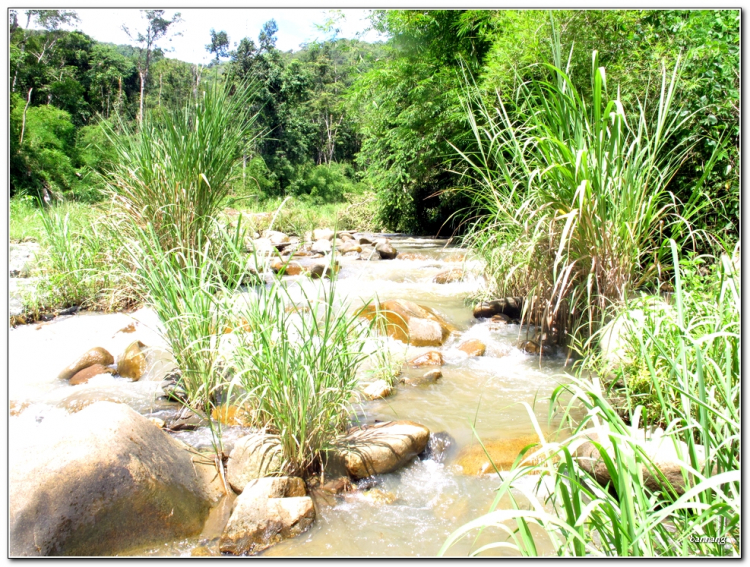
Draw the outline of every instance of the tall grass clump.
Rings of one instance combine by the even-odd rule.
[[[107,132],[117,158],[116,164],[107,174],[108,185],[115,202],[133,226],[143,229],[142,234],[152,234],[145,228],[150,224],[162,250],[181,249],[186,258],[203,249],[204,239],[210,236],[212,220],[240,171],[236,166],[248,139],[248,132],[253,133],[256,115],[251,112],[252,89],[246,85],[236,88],[229,84],[216,82],[205,87],[182,109],[147,116],[137,131],[131,131],[122,123],[120,134],[109,128]]]
[[[122,251],[109,226],[101,221],[102,211],[87,212],[80,207],[60,206],[37,209],[36,215],[42,227],[41,245],[43,250],[40,266],[44,276],[26,302],[26,309],[32,313],[40,313],[73,306],[89,309],[109,311],[118,310],[136,303],[140,297],[128,268],[123,262]]]
[[[528,466],[521,463],[505,478],[490,512],[457,530],[446,542],[443,552],[458,539],[487,526],[499,526],[509,534],[509,540],[495,544],[528,556],[538,555],[539,543],[531,534],[530,524],[541,525],[558,556],[739,556],[741,510],[740,459],[740,297],[739,274],[726,255],[717,262],[718,276],[711,288],[712,296],[703,295],[703,305],[690,307],[692,290],[683,286],[683,277],[691,268],[679,268],[676,273],[673,312],[663,310],[644,319],[639,331],[628,334],[629,347],[643,359],[651,386],[658,395],[665,428],[654,433],[673,446],[684,487],[679,489],[660,472],[645,450],[643,430],[638,427],[643,406],[636,407],[625,422],[597,379],[578,379],[567,388],[573,395],[565,411],[570,416],[574,405],[582,404],[586,415],[576,424],[575,434],[561,444],[545,443],[539,454],[550,456],[540,464]],[[593,434],[597,434],[595,445],[610,479],[603,487],[575,450]],[[553,484],[548,499],[522,488],[517,481],[530,474],[539,474]],[[511,509],[498,510],[496,504],[504,494],[511,494]],[[673,261],[678,265],[676,244],[671,242]],[[553,402],[561,395],[561,388],[553,394]],[[525,502],[515,497],[521,491]]]
[[[669,271],[669,258],[661,244],[666,235],[680,236],[686,219],[676,214],[675,200],[667,187],[690,148],[687,139],[674,139],[687,118],[675,105],[675,93],[680,74],[679,60],[670,74],[664,68],[658,99],[626,109],[618,92],[608,91],[605,69],[599,66],[597,51],[592,56],[590,96],[586,98],[569,77],[569,65],[563,68],[559,38],[554,43],[554,65],[544,64],[550,78],[520,85],[510,111],[499,95],[494,109],[486,106],[475,88],[469,88],[466,103],[467,115],[476,143],[474,152],[461,153],[471,185],[466,190],[481,214],[470,231],[469,241],[487,261],[496,293],[527,296],[535,316],[544,326],[586,336],[594,332],[611,302],[622,302],[631,290],[637,290]]]
[[[348,313],[345,306],[337,303],[335,276],[330,285],[322,282],[314,287],[311,294],[301,285],[297,294],[280,281],[254,289],[238,312],[247,331],[237,334],[238,342],[234,354],[234,384],[244,395],[245,403],[249,405],[256,425],[265,428],[280,439],[286,469],[290,474],[303,475],[319,467],[324,453],[346,426],[357,384],[357,368],[366,356],[364,346],[368,328],[355,313]]]

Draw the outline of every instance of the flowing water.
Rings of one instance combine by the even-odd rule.
[[[437,310],[460,331],[438,349],[444,357],[443,376],[436,384],[417,386],[399,384],[389,398],[359,404],[356,419],[363,421],[405,419],[423,424],[433,432],[447,432],[453,441],[445,462],[418,460],[394,473],[378,476],[378,491],[367,494],[360,491],[316,502],[318,515],[312,528],[301,536],[280,543],[263,553],[270,556],[435,556],[446,539],[456,528],[488,511],[500,482],[498,475],[468,476],[451,460],[461,448],[477,443],[472,428],[483,441],[526,437],[535,433],[529,413],[533,411],[546,434],[556,428],[557,421],[548,422],[549,395],[566,377],[562,356],[540,357],[524,353],[515,346],[527,331],[516,324],[495,328],[475,318],[465,300],[483,286],[479,262],[464,259],[465,251],[446,245],[447,241],[393,236],[392,241],[401,256],[395,260],[366,262],[342,257],[337,292],[352,303],[403,298]],[[10,436],[16,443],[33,438],[35,426],[43,420],[54,420],[97,400],[120,401],[144,414],[157,415],[171,405],[159,400],[161,379],[172,367],[155,314],[146,308],[131,314],[84,314],[61,317],[49,323],[23,326],[10,330],[10,365],[9,386],[11,405]],[[102,346],[117,356],[134,339],[150,346],[148,375],[137,382],[102,374],[84,385],[71,386],[56,377],[66,364],[93,346]],[[214,511],[201,536],[139,551],[139,555],[189,555],[203,545],[213,549],[232,504],[228,502]],[[484,544],[507,539],[503,532],[489,528],[477,539],[464,540],[452,548],[447,555],[464,555]],[[176,434],[181,440],[201,448],[210,447],[210,435],[206,428]],[[438,272],[460,267],[470,274],[463,282],[444,284],[432,283]],[[387,340],[389,351],[408,360],[433,348],[414,348],[394,340]],[[488,347],[485,356],[468,358],[457,346],[469,338],[479,339]],[[297,277],[299,284],[309,289],[329,283]],[[245,431],[230,428],[224,435],[228,446]],[[500,548],[488,553],[501,555],[509,552]],[[405,376],[419,372],[404,366]],[[126,332],[134,321],[136,332]],[[528,480],[530,490],[536,479]]]

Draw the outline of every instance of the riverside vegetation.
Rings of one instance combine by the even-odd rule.
[[[400,373],[406,386],[441,380],[444,351],[421,351],[409,366],[435,365],[415,381],[393,341],[442,350],[459,331],[437,310],[400,299],[353,304],[340,295],[339,260],[407,260],[379,230],[453,235],[473,256],[434,282],[461,283],[479,264],[483,284],[470,295],[476,328],[517,327],[518,347],[541,364],[560,356],[569,370],[548,399],[548,424],[527,402],[529,436],[505,444],[507,463],[475,428],[482,471],[494,471],[501,483],[487,513],[452,529],[439,554],[459,548],[473,554],[588,556],[737,556],[740,552],[740,324],[738,11],[373,11],[370,23],[390,39],[374,44],[332,37],[286,54],[275,48],[276,23],[266,23],[257,42],[245,37],[230,54],[226,34],[213,32],[209,49],[217,59],[204,73],[145,45],[134,49],[96,43],[82,33],[61,30],[76,14],[57,10],[29,10],[44,31],[25,30],[11,13],[11,242],[37,257],[18,268],[20,305],[11,305],[11,325],[18,327],[82,310],[121,312],[145,305],[154,311],[173,369],[160,392],[207,428],[212,450],[199,453],[198,480],[183,481],[195,497],[182,525],[120,543],[114,553],[196,533],[217,490],[234,502],[214,544],[222,553],[257,553],[308,528],[318,512],[307,496],[358,490],[360,478],[387,476],[418,455],[429,459],[448,438],[407,420],[349,428],[367,412],[362,405],[393,393]],[[88,543],[74,535],[41,553],[85,555]],[[165,34],[179,21],[145,10],[147,27]],[[458,345],[469,358],[485,356],[484,343]],[[236,444],[224,431],[239,424],[249,429]],[[11,533],[12,541],[25,525],[13,508]],[[142,342],[117,360],[138,360]],[[114,360],[89,360],[109,373]],[[176,445],[163,451],[185,460]],[[399,458],[379,455],[382,444]]]

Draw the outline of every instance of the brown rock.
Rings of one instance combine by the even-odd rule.
[[[315,509],[311,498],[307,497],[303,480],[298,478],[281,477],[260,479],[250,483],[235,502],[230,519],[220,539],[220,550],[225,553],[242,554],[256,554],[284,539],[297,536],[308,528],[315,519]]]
[[[372,400],[380,398],[384,398],[388,396],[392,393],[392,387],[384,380],[378,380],[367,386],[364,390],[364,394],[368,399]]]
[[[460,451],[454,463],[461,467],[464,475],[481,475],[495,472],[492,463],[501,471],[509,470],[522,450],[529,445],[538,446],[539,440],[535,435],[512,439],[500,439],[483,441],[484,448],[478,444],[466,447]],[[525,455],[530,455],[539,447],[532,447]],[[488,452],[492,462],[487,456]]]
[[[360,316],[372,320],[380,313],[380,326],[387,335],[397,340],[417,346],[439,346],[457,329],[431,309],[406,300],[391,300],[376,304],[371,304],[363,308],[360,312]]]
[[[70,380],[69,385],[77,385],[86,383],[95,376],[102,374],[114,374],[114,369],[99,364],[95,364],[76,373]]]
[[[443,362],[443,358],[441,353],[437,351],[430,351],[413,359],[409,364],[411,367],[417,368],[427,366],[442,366]]]
[[[252,417],[245,407],[234,405],[224,404],[213,409],[211,413],[212,419],[219,422],[224,425],[231,426],[237,425],[242,426],[250,426],[252,419]]]
[[[330,229],[315,229],[312,233],[312,240],[316,241],[325,240],[331,241],[334,236],[334,231]]]
[[[336,248],[342,254],[350,253],[354,252],[359,254],[362,250],[361,246],[352,240],[344,241],[341,245]]]
[[[123,377],[130,378],[134,381],[139,380],[145,374],[147,367],[147,363],[145,355],[141,350],[147,347],[140,341],[135,341],[129,345],[118,359],[117,364],[117,374]]]
[[[95,364],[100,364],[104,367],[114,363],[114,358],[108,351],[101,347],[95,347],[87,352],[63,370],[57,378],[64,380],[70,379],[81,370]]]
[[[425,449],[430,433],[426,427],[410,421],[391,421],[351,429],[347,435],[336,443],[336,457],[342,460],[350,476],[357,478],[363,478],[377,474],[384,474],[398,469]]]
[[[475,357],[484,356],[486,349],[486,345],[480,341],[476,339],[471,339],[457,346],[458,350],[465,352],[469,357]]]
[[[412,386],[418,386],[431,384],[435,384],[443,375],[441,369],[435,369],[424,373],[426,374],[415,376],[411,375],[407,375],[400,379],[402,383]]]
[[[48,425],[40,424],[40,433],[33,442],[11,440],[9,455],[10,483],[10,555],[76,555],[85,556],[110,555],[149,545],[154,545],[199,534],[216,494],[211,479],[217,475],[214,467],[204,467],[184,446],[124,404],[101,402]]]
[[[678,456],[672,439],[666,436],[661,436],[646,440],[644,431],[639,429],[639,438],[635,443],[641,446],[653,464],[653,468],[642,465],[643,484],[650,490],[654,492],[668,489],[667,482],[679,496],[685,493],[685,479],[683,475],[684,466]],[[578,447],[574,455],[580,467],[593,476],[598,483],[605,487],[611,483],[611,477],[599,451],[592,442],[587,442]],[[696,446],[699,464],[701,468],[705,461],[704,457],[705,451],[701,445]],[[689,462],[687,445],[683,442],[679,441],[683,458]],[[608,451],[611,459],[615,461],[616,457],[610,443],[606,442],[603,448]],[[594,441],[598,441],[598,434],[590,433],[588,437]],[[692,483],[693,477],[688,472],[688,477]],[[666,479],[662,480],[661,475]]]
[[[491,317],[497,314],[503,314],[507,315],[512,319],[520,318],[523,306],[523,298],[519,297],[509,297],[505,298],[481,303],[475,306],[473,313],[475,318],[480,318]]]
[[[283,456],[281,446],[277,438],[261,433],[257,433],[241,438],[234,446],[226,465],[227,479],[233,490],[238,493],[242,493],[247,485],[254,480],[280,473],[283,466]]]
[[[390,242],[386,241],[381,241],[376,245],[375,249],[381,259],[385,260],[390,259],[395,259],[398,254],[397,250],[392,246]]]
[[[329,263],[318,262],[318,263],[311,264],[308,268],[310,275],[313,279],[319,279],[323,277],[331,278],[331,273],[336,274],[339,270],[339,266],[338,262],[335,263],[332,271]]]
[[[295,276],[300,274],[303,270],[302,266],[298,263],[293,261],[287,263],[278,258],[274,258],[270,263],[270,267],[275,273],[279,273],[283,275]]]
[[[438,274],[433,278],[433,282],[437,284],[447,284],[451,283],[460,282],[464,280],[465,274],[462,269],[454,269],[445,271]]]

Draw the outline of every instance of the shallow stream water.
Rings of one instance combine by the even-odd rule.
[[[317,518],[310,531],[268,549],[264,556],[434,556],[451,533],[465,523],[487,512],[500,482],[498,475],[468,476],[450,459],[462,448],[477,443],[471,426],[484,441],[525,437],[535,433],[525,401],[547,433],[558,425],[548,422],[548,396],[565,378],[563,356],[540,357],[522,352],[516,345],[527,331],[516,324],[492,330],[487,323],[473,318],[467,298],[483,286],[480,263],[464,259],[465,251],[438,240],[394,236],[391,240],[403,259],[368,262],[341,257],[337,293],[354,303],[372,300],[405,299],[435,309],[460,331],[438,349],[444,357],[443,376],[436,384],[421,386],[398,385],[390,398],[361,403],[357,418],[362,421],[405,419],[426,425],[432,432],[447,432],[454,441],[445,463],[419,459],[394,474],[380,475],[378,489],[387,496],[387,502],[376,502],[361,491],[333,498],[329,504],[317,503]],[[161,380],[172,366],[155,314],[146,308],[131,314],[83,314],[61,317],[49,323],[22,326],[9,331],[10,361],[9,387],[11,406],[10,435],[14,442],[30,442],[37,424],[44,420],[55,420],[96,400],[123,401],[144,415],[160,411],[165,403],[158,400]],[[138,382],[102,375],[83,385],[71,386],[56,377],[65,365],[93,346],[102,346],[117,356],[134,339],[151,346],[148,375]],[[189,555],[202,546],[212,547],[230,508],[228,504],[216,512],[200,536],[139,551],[138,555]],[[498,529],[485,530],[480,539],[466,539],[449,550],[448,555],[464,555],[484,544],[507,539]],[[461,283],[433,284],[436,274],[452,268],[463,268],[472,274]],[[456,347],[468,338],[478,338],[488,347],[485,356],[470,358]],[[211,442],[206,429],[177,434],[181,440],[202,448]],[[433,348],[413,348],[389,339],[388,348],[408,360]],[[298,277],[299,284],[310,288],[330,283]],[[226,441],[230,442],[244,432],[228,431]],[[488,553],[502,555],[510,552],[500,549]],[[135,321],[135,332],[124,332]]]

